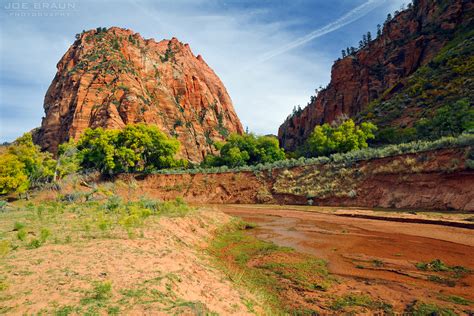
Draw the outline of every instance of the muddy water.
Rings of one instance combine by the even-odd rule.
[[[447,295],[457,295],[474,300],[474,278],[472,274],[456,281],[455,287],[428,281],[425,274],[421,273],[414,265],[418,262],[429,262],[437,258],[452,266],[462,266],[474,271],[474,230],[427,224],[401,223],[376,220],[341,217],[326,213],[307,212],[281,208],[242,206],[228,206],[218,207],[228,214],[239,217],[247,221],[258,224],[257,228],[250,231],[258,238],[273,242],[281,246],[288,246],[300,251],[327,260],[330,272],[351,281],[356,289],[362,289],[368,286],[372,292],[381,297],[395,298],[400,302],[422,297],[436,299],[440,293]]]

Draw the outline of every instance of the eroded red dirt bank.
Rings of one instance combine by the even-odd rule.
[[[377,207],[409,209],[474,211],[474,172],[466,167],[466,156],[472,148],[466,147],[430,151],[362,161],[350,164],[344,163],[319,164],[283,169],[275,169],[267,171],[243,172],[232,172],[213,174],[191,174],[134,176],[138,183],[140,195],[145,194],[153,198],[168,199],[180,196],[192,203],[252,204],[256,203],[343,206]],[[118,178],[127,181],[130,175],[123,175]]]

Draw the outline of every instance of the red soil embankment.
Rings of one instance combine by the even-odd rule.
[[[138,194],[161,199],[171,199],[180,196],[190,203],[239,203],[246,204],[261,203],[340,206],[376,207],[408,209],[474,211],[474,171],[466,167],[466,157],[471,147],[436,150],[361,161],[350,164],[345,163],[317,164],[291,168],[274,169],[269,171],[214,173],[210,174],[183,174],[169,175],[161,174],[134,176],[138,183]],[[131,175],[120,175],[118,179],[127,180]]]

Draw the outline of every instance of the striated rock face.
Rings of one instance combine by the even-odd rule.
[[[243,128],[235,112],[230,98],[223,84],[199,54],[196,58],[187,44],[180,43],[176,38],[156,42],[152,39],[145,40],[138,34],[130,30],[113,27],[109,29],[93,30],[76,35],[77,39],[58,63],[58,71],[45,96],[44,107],[46,115],[42,122],[41,128],[35,132],[34,139],[44,149],[56,153],[59,144],[70,139],[78,139],[85,129],[99,127],[111,129],[119,129],[129,124],[142,122],[155,125],[169,135],[177,137],[181,144],[181,156],[195,162],[201,161],[206,154],[214,150],[212,144],[216,141],[222,141],[229,133],[243,133]]]
[[[388,99],[395,93],[403,87],[403,79],[410,75],[421,66],[429,62],[453,36],[456,30],[462,27],[467,28],[472,27],[473,12],[474,5],[471,1],[459,0],[442,1],[434,0],[418,0],[415,5],[398,14],[390,21],[385,24],[381,35],[357,52],[335,62],[332,68],[331,80],[328,86],[320,92],[302,111],[291,116],[280,126],[278,134],[281,145],[287,150],[294,150],[305,141],[316,125],[331,122],[341,115],[355,116],[361,111],[365,109],[370,102],[379,98]]]

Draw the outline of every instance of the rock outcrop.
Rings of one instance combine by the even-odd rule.
[[[418,0],[406,10],[398,13],[384,24],[381,34],[374,40],[370,41],[360,49],[350,53],[347,57],[337,60],[332,68],[331,79],[329,85],[318,93],[304,109],[293,114],[280,126],[278,135],[281,145],[287,150],[294,150],[304,142],[316,125],[331,122],[343,114],[352,117],[364,110],[373,101],[378,99],[387,100],[395,93],[403,88],[403,80],[413,73],[421,66],[427,64],[454,35],[461,28],[472,28],[474,6],[472,1],[456,0],[447,1],[427,0]]]
[[[242,126],[235,112],[230,98],[222,82],[200,55],[194,56],[188,44],[181,43],[176,38],[156,42],[152,39],[145,40],[138,34],[130,30],[113,27],[109,29],[100,28],[75,35],[77,39],[58,63],[56,75],[45,96],[44,107],[46,115],[43,119],[41,128],[35,132],[34,139],[45,150],[56,153],[59,144],[70,139],[78,139],[85,129],[100,127],[110,129],[119,129],[128,124],[143,123],[156,125],[168,135],[177,137],[181,144],[181,156],[195,162],[201,161],[206,154],[214,151],[213,143],[224,139],[229,133],[243,133]]]

